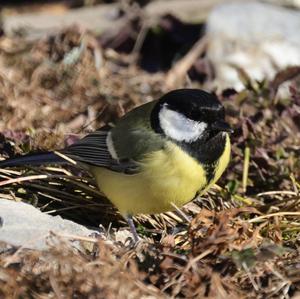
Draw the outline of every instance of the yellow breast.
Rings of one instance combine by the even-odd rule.
[[[98,167],[92,169],[99,187],[107,197],[119,210],[123,215],[130,214],[132,215],[140,213],[151,214],[174,210],[173,202],[179,208],[194,198],[196,193],[200,190],[206,189],[207,184],[205,171],[199,163],[174,144],[169,142],[165,149],[149,154],[141,163],[141,170],[138,174],[130,175],[122,174]],[[219,177],[226,167],[229,160],[230,145],[228,150],[223,153],[226,157],[225,161],[217,167],[216,173]]]

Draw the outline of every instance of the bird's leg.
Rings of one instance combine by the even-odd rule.
[[[134,238],[135,243],[137,243],[139,240],[138,234],[137,233],[136,228],[135,226],[131,215],[126,215],[125,218],[130,228],[132,234]]]

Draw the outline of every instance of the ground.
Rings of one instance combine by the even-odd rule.
[[[52,235],[49,241],[49,249],[42,251],[7,246],[0,254],[0,298],[229,298],[297,298],[300,294],[299,217],[300,183],[300,106],[299,67],[293,67],[278,73],[274,80],[257,82],[248,77],[246,70],[239,70],[245,86],[244,90],[227,89],[217,93],[227,112],[227,119],[236,132],[230,137],[233,145],[230,165],[216,186],[179,212],[153,216],[140,216],[135,219],[142,241],[134,247],[130,239],[124,242],[117,241],[116,232],[126,225],[117,212],[96,188],[93,180],[88,174],[72,167],[24,167],[0,170],[0,197],[29,202],[41,209],[88,226],[97,227],[100,223],[107,229],[105,241],[96,236],[85,237]],[[73,142],[88,132],[116,119],[135,106],[159,97],[171,87],[167,83],[176,82],[176,87],[189,87],[206,88],[213,79],[213,64],[206,59],[205,51],[195,58],[190,68],[176,68],[182,61],[173,57],[187,57],[198,37],[190,38],[190,47],[179,53],[171,47],[166,50],[163,40],[176,36],[178,27],[173,17],[168,16],[166,20],[172,25],[170,30],[158,26],[150,30],[145,42],[151,45],[155,44],[160,54],[150,55],[146,48],[138,46],[136,31],[140,30],[138,19],[129,22],[126,30],[120,31],[117,40],[109,34],[102,38],[79,27],[63,28],[55,34],[33,41],[20,34],[0,37],[0,154],[2,158],[35,150],[52,150]],[[288,97],[278,97],[276,91],[288,80]],[[18,181],[22,178],[47,173],[48,179]],[[70,244],[69,239],[78,239],[82,249],[75,248]],[[200,26],[189,28],[193,33],[196,27],[203,34]],[[187,71],[191,79],[179,72]]]

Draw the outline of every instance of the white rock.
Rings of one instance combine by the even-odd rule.
[[[118,31],[124,25],[124,21],[129,18],[127,13],[124,17],[118,18],[120,3],[112,3],[110,4],[102,4],[63,11],[45,11],[37,13],[7,14],[3,13],[2,17],[5,31],[6,33],[10,34],[20,29],[26,29],[27,33],[32,39],[42,37],[46,34],[48,34],[67,26],[73,26],[77,24],[86,29],[99,33],[109,30],[114,30]],[[160,16],[169,13],[174,15],[188,22],[193,21],[198,22],[205,19],[214,5],[228,0],[167,0],[158,0],[152,1],[143,9],[149,20],[155,20]]]
[[[209,38],[208,56],[215,65],[218,85],[219,88],[234,87],[240,90],[243,86],[233,65],[244,69],[253,79],[273,78],[274,74],[279,70],[289,66],[300,65],[300,11],[292,10],[270,4],[254,2],[245,2],[243,3],[233,3],[220,5],[215,8],[210,15],[207,22],[207,31]]]
[[[300,7],[300,0],[263,0],[261,1],[268,2],[274,4],[279,5],[290,8],[295,8],[299,9]]]
[[[90,230],[83,226],[68,220],[64,220],[59,216],[51,216],[42,212],[36,208],[28,204],[21,202],[16,202],[4,199],[0,199],[0,216],[3,223],[0,229],[0,241],[2,241],[15,246],[23,246],[24,248],[39,249],[43,249],[47,248],[47,243],[46,241],[49,236],[50,231],[61,235],[65,234],[79,236],[88,236],[95,232],[95,231]]]

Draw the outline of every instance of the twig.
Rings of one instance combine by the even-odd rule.
[[[169,71],[166,77],[166,88],[171,89],[178,85],[184,79],[187,72],[191,67],[199,56],[203,53],[206,48],[207,44],[207,39],[208,38],[204,37],[199,40],[199,41],[195,43],[191,50],[180,60],[176,63],[174,67]]]
[[[206,250],[205,251],[188,262],[188,264],[184,270],[183,274],[184,273],[185,273],[196,263],[208,255],[212,253],[213,253],[214,250],[211,248],[210,248]]]
[[[253,223],[258,222],[261,220],[273,217],[280,216],[300,216],[300,212],[277,212],[279,213],[275,213],[259,216],[252,219],[248,220],[249,223]]]
[[[74,165],[77,165],[77,162],[76,161],[61,153],[56,151],[53,152],[58,156],[62,158],[68,162]]]
[[[189,223],[191,222],[191,221],[185,213],[180,209],[172,202],[171,203],[171,204],[182,217]]]
[[[88,237],[76,235],[64,233],[59,233],[51,231],[49,233],[50,235],[62,238],[64,238],[68,240],[84,241],[85,242],[98,243],[99,241],[99,239],[97,238]],[[98,235],[101,236],[101,234]]]
[[[51,274],[49,276],[49,281],[52,288],[55,294],[56,298],[61,299],[65,298],[64,297],[64,296],[60,290],[59,285],[54,277],[54,276],[55,275]]]
[[[249,170],[250,152],[250,148],[248,147],[246,147],[244,153],[244,158],[243,175],[242,182],[243,192],[245,193],[247,191],[247,187],[248,175]]]
[[[259,291],[259,287],[255,280],[254,279],[246,263],[244,262],[243,261],[242,265],[251,283],[253,287],[256,291]]]
[[[33,176],[21,177],[22,178],[9,179],[5,181],[0,182],[0,186],[9,185],[9,184],[18,183],[25,181],[31,180],[42,179],[46,179],[50,177],[47,175],[31,175]]]
[[[259,197],[269,195],[289,195],[296,196],[297,194],[296,192],[290,191],[282,191],[278,190],[280,191],[270,191],[259,193],[255,196]]]
[[[133,62],[135,62],[136,58],[142,47],[147,34],[149,30],[150,26],[151,25],[147,24],[149,23],[144,21],[141,28],[139,32],[135,43],[132,51],[131,54],[133,57],[132,63]]]

